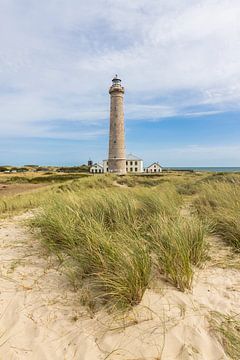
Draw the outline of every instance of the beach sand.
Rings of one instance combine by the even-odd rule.
[[[24,220],[31,217],[33,213],[27,213],[0,222],[0,336],[0,360],[79,360],[160,359],[164,360],[187,359],[217,360],[228,359],[221,343],[215,336],[210,326],[211,311],[218,311],[225,314],[239,313],[240,304],[240,271],[233,268],[224,268],[222,265],[226,250],[219,248],[217,257],[206,264],[205,268],[198,271],[195,277],[193,291],[186,293],[180,292],[163,280],[155,283],[152,288],[146,291],[141,303],[125,316],[120,314],[110,315],[102,310],[92,316],[86,308],[80,305],[79,294],[75,292],[54,257],[49,257],[42,247],[37,233],[33,233],[24,225]],[[212,251],[216,250],[218,239],[213,239]]]

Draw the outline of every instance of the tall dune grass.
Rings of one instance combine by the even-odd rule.
[[[95,190],[75,191],[62,192],[54,196],[43,207],[42,211],[35,220],[34,225],[40,227],[45,244],[65,260],[66,265],[71,267],[74,280],[80,281],[82,289],[87,288],[90,294],[91,301],[95,300],[105,302],[122,307],[132,306],[140,302],[144,292],[150,283],[153,265],[153,259],[158,259],[157,263],[159,268],[179,289],[183,290],[190,287],[195,265],[202,261],[203,247],[203,234],[200,222],[189,220],[185,225],[179,217],[179,208],[182,203],[182,199],[173,186],[168,186],[153,189],[143,188],[126,189],[112,188]],[[172,273],[177,270],[178,280]],[[167,221],[159,221],[160,218]]]
[[[49,199],[49,198],[54,190],[51,188],[44,187],[46,188],[39,189],[32,192],[23,193],[16,195],[8,196],[4,196],[0,198],[0,217],[11,215],[14,213],[20,212],[22,211],[31,209],[40,206]]]
[[[97,291],[97,299],[111,300],[115,304],[122,306],[132,305],[139,302],[149,282],[151,267],[151,258],[146,245],[138,232],[134,230],[134,215],[136,210],[134,201],[118,191],[108,192],[104,191],[100,192],[90,191],[88,195],[79,196],[71,194],[54,197],[51,203],[45,206],[43,212],[36,220],[35,224],[41,228],[44,240],[49,249],[58,253],[62,253],[72,260],[71,264],[75,270],[75,276],[84,281],[91,290],[93,295]],[[128,228],[132,229],[131,233]]]
[[[176,217],[157,216],[152,222],[149,234],[150,241],[155,257],[155,263],[158,270],[162,273],[178,288],[183,291],[191,288],[194,272],[194,266],[198,266],[206,259],[206,246],[205,237],[207,229],[206,228],[199,219],[193,217],[187,218],[179,215]]]
[[[218,339],[222,344],[226,352],[230,359],[235,360],[239,360],[240,354],[240,318],[239,314],[233,315],[234,316],[226,315],[222,314],[218,312],[211,312],[210,324],[213,332],[214,332]]]
[[[202,217],[206,217],[211,220],[215,232],[223,238],[226,242],[234,247],[238,251],[240,251],[240,184],[236,182],[231,183],[229,182],[217,182],[213,183],[207,183],[202,185],[201,193],[195,201],[195,206],[198,212]]]
[[[58,193],[60,194],[69,192],[70,193],[80,191],[82,192],[87,189],[101,189],[111,187],[113,187],[114,176],[86,176],[84,173],[79,180],[70,180],[65,179],[65,183],[61,184],[55,184],[43,187],[36,190],[8,196],[0,196],[0,217],[6,215],[11,214],[30,209],[38,207],[45,203],[49,202],[54,194]],[[14,177],[17,184],[19,178],[18,176]],[[25,176],[26,182],[28,182],[28,178],[29,177]],[[19,183],[22,183],[21,177]]]

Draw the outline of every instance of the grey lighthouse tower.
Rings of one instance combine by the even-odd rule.
[[[125,145],[124,122],[124,111],[123,107],[124,99],[124,87],[121,86],[121,81],[116,74],[112,81],[112,85],[109,90],[111,100],[110,109],[110,120],[109,143],[108,168],[108,171],[112,173],[122,174],[126,174],[126,162]]]

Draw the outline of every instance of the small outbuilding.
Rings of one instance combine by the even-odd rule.
[[[89,171],[91,172],[89,173],[103,173],[103,166],[101,164],[97,163],[96,163],[91,166]]]
[[[162,172],[162,168],[158,162],[155,162],[149,166],[145,168],[145,172],[148,173],[158,173]]]

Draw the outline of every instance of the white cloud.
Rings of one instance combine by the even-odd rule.
[[[103,124],[99,134],[103,134],[108,114],[108,87],[112,76],[116,71],[121,75],[126,86],[126,115],[130,119],[154,119],[192,113],[195,105],[197,115],[207,112],[217,112],[238,109],[240,97],[240,5],[239,0],[157,0],[90,0],[86,2],[75,0],[44,0],[40,1],[14,0],[1,0],[0,5],[0,136],[18,135],[25,136],[49,136],[49,120],[65,119],[96,124]],[[60,131],[53,136],[65,136]],[[43,122],[41,126],[34,126],[39,121]],[[93,126],[92,135],[98,133]],[[68,137],[76,136],[69,132]],[[183,101],[182,94],[186,94]],[[89,129],[86,134],[90,136]]]
[[[172,147],[164,148],[158,147],[154,149],[153,146],[151,149],[145,151],[145,160],[150,162],[154,159],[160,161],[163,166],[211,166],[240,166],[240,160],[239,156],[240,152],[240,146],[236,144],[233,145],[224,145],[220,146],[202,145],[203,146],[195,145],[189,145],[178,147]]]

